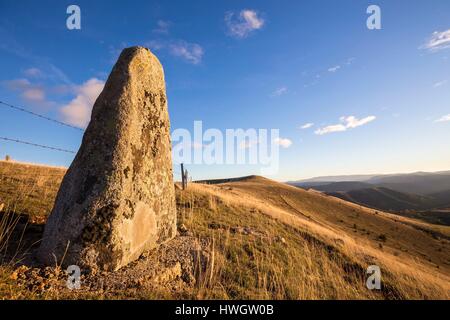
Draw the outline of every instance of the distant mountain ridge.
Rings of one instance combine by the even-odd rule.
[[[337,182],[362,182],[377,183],[381,180],[385,180],[386,182],[392,179],[399,180],[404,178],[408,179],[410,177],[423,177],[441,175],[445,175],[450,176],[450,170],[445,171],[431,172],[422,172],[422,171],[411,173],[389,174],[377,174],[345,175],[327,176],[323,176],[285,182],[292,185],[298,184],[309,183],[321,183],[328,182],[326,183]]]
[[[386,211],[430,211],[450,208],[450,171],[432,172],[417,172],[409,174],[369,175],[319,177],[310,179],[293,182],[288,182],[288,184],[305,189],[314,189],[345,200],[369,207]],[[333,181],[333,180],[341,179],[341,181]],[[352,182],[352,178],[357,179]]]

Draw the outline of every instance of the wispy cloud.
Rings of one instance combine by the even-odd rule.
[[[365,118],[361,119],[357,119],[357,118],[353,116],[348,116],[350,117],[341,117],[340,119],[341,121],[346,123],[346,127],[349,128],[355,128],[366,124],[375,120],[377,118],[374,116],[369,116]]]
[[[251,34],[254,31],[262,28],[265,22],[263,18],[261,18],[257,11],[253,10],[246,9],[237,14],[233,12],[227,12],[225,15],[225,22],[228,30],[228,34],[236,38],[245,38]]]
[[[341,67],[340,65],[336,65],[338,66],[331,67],[328,69],[328,73],[329,72],[333,73],[338,71]]]
[[[63,71],[53,64],[49,62],[49,58],[45,57],[34,55],[30,49],[23,46],[9,33],[5,30],[0,27],[0,39],[3,39],[0,42],[0,50],[3,50],[28,61],[34,65],[40,67],[39,71],[45,70],[45,78],[52,81],[60,83],[62,82],[68,85],[72,84],[69,78]],[[34,68],[37,70],[31,70],[31,72],[36,72],[38,69]],[[26,76],[31,77],[30,74]]]
[[[440,118],[434,121],[437,122],[449,122],[450,120],[450,114],[446,115],[445,115]]]
[[[157,40],[152,40],[145,42],[144,46],[145,45],[148,48],[153,51],[157,51],[163,49],[166,45],[167,44],[163,41]]]
[[[76,93],[76,97],[67,104],[63,106],[60,110],[61,115],[64,121],[72,125],[77,126],[83,128],[87,127],[90,119],[92,108],[97,98],[103,89],[105,82],[96,78],[92,78],[87,81],[81,85],[74,88]]]
[[[46,96],[45,90],[43,85],[31,83],[28,79],[21,78],[17,79],[4,81],[2,83],[8,90],[15,91],[19,93],[21,98],[28,102],[37,104],[38,106],[45,107],[51,107],[54,103],[50,101],[47,101]]]
[[[347,129],[345,125],[341,124],[335,124],[337,125],[332,125],[324,127],[325,128],[320,128],[315,131],[315,134],[320,135],[328,134],[329,133],[346,131]]]
[[[28,77],[33,78],[39,78],[43,76],[43,72],[39,69],[34,67],[30,68],[29,68],[23,71],[23,74]]]
[[[36,88],[32,88],[23,92],[22,96],[27,100],[30,101],[41,102],[45,101],[45,94],[44,90]]]
[[[279,89],[278,87],[275,91],[271,93],[271,97],[277,97],[285,94],[289,91],[288,90],[286,87],[280,87]]]
[[[292,145],[292,141],[290,139],[284,138],[276,138],[274,141],[275,143],[283,148],[288,148]]]
[[[31,85],[30,81],[24,78],[19,78],[21,79],[7,80],[2,82],[4,86],[11,90],[24,90],[28,89]]]
[[[350,116],[346,117],[341,117],[340,120],[341,123],[332,125],[317,129],[314,134],[321,135],[322,135],[335,132],[341,132],[361,126],[366,124],[375,120],[377,118],[374,116],[370,116],[360,119],[357,118],[353,116]]]
[[[177,41],[177,42],[170,44],[170,53],[175,56],[179,57],[190,63],[195,64],[199,64],[201,61],[204,53],[203,48],[199,45],[195,43],[189,43],[185,41]]]
[[[303,71],[302,74],[304,76],[311,74],[312,79],[311,79],[309,83],[302,84],[304,88],[306,88],[319,84],[319,83],[321,79],[336,73],[339,71],[341,72],[345,69],[348,68],[355,62],[356,58],[352,57],[351,57],[344,60],[333,66],[326,68],[325,66],[321,71],[317,72],[311,72]]]
[[[204,49],[200,45],[196,43],[192,43],[182,40],[151,40],[144,43],[144,45],[153,51],[165,50],[171,55],[180,58],[189,63],[196,65],[201,63],[204,53]]]
[[[304,129],[308,129],[314,126],[314,123],[307,123],[303,125],[299,128]]]
[[[437,31],[433,32],[433,33],[429,39],[425,44],[420,47],[422,49],[426,49],[432,51],[436,51],[448,48],[450,48],[450,29],[441,32]]]
[[[442,86],[446,84],[447,82],[447,80],[443,80],[443,81],[436,82],[433,86],[435,88],[441,87]]]
[[[171,22],[169,21],[162,20],[158,20],[157,23],[157,27],[151,31],[154,33],[159,34],[163,34],[165,35],[169,33],[170,25],[171,27]]]
[[[357,59],[353,57],[350,57],[350,59],[349,57],[345,63],[345,65],[349,66],[349,65],[353,64],[353,62]]]

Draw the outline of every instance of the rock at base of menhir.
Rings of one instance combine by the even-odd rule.
[[[163,69],[159,61],[147,48],[132,47],[123,50],[92,110],[91,120],[84,135],[82,144],[62,183],[52,212],[48,220],[38,255],[41,262],[52,265],[62,263],[66,265],[74,264],[89,270],[116,270],[139,257],[143,251],[157,246],[176,236],[176,212],[171,153],[170,129]]]

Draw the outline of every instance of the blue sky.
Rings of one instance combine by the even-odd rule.
[[[450,2],[446,0],[422,1],[230,1],[74,1],[5,1],[0,2],[0,100],[79,126],[85,125],[86,115],[122,48],[134,45],[148,46],[159,58],[165,69],[172,129],[185,128],[192,130],[194,120],[202,120],[204,128],[279,128],[281,138],[291,141],[280,150],[280,170],[274,179],[287,180],[323,175],[450,170]],[[77,151],[83,132],[61,126],[0,106],[0,136]],[[4,141],[0,141],[0,158],[9,153],[15,160],[68,166],[74,155]],[[259,167],[244,165],[196,165],[189,168],[195,179],[216,178],[259,173]],[[367,8],[371,3],[381,7],[382,30],[369,30],[366,25]],[[81,30],[68,30],[66,9],[72,3],[81,8]]]

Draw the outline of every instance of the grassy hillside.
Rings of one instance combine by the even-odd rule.
[[[6,211],[24,214],[31,217],[31,222],[44,222],[48,214],[52,208],[54,199],[65,172],[65,168],[60,168],[18,163],[14,162],[0,161],[0,202],[5,205],[4,211]]]
[[[311,299],[422,299],[428,298],[450,299],[450,227],[437,226],[363,207],[313,191],[307,191],[255,176],[212,184],[191,184],[186,191],[177,190],[179,236],[166,246],[145,255],[137,262],[114,273],[103,273],[94,277],[86,275],[81,291],[70,291],[64,287],[64,274],[59,267],[43,268],[33,264],[31,257],[36,244],[32,241],[42,234],[43,224],[56,192],[56,187],[63,174],[63,170],[44,167],[23,168],[18,165],[0,163],[0,170],[16,168],[0,174],[2,181],[8,181],[6,190],[1,190],[4,207],[2,217],[10,217],[23,212],[30,220],[28,227],[23,221],[15,224],[21,232],[12,232],[12,237],[0,237],[0,246],[4,258],[0,270],[0,298],[136,298]],[[377,264],[382,272],[382,290],[368,290],[365,285],[367,266]],[[15,173],[33,169],[36,179],[15,177]],[[30,243],[29,250],[10,250],[23,241]],[[45,193],[37,187],[38,181],[49,187]],[[50,175],[46,178],[38,179],[40,169]],[[162,264],[164,269],[156,271],[153,266]],[[9,244],[7,248],[1,246],[2,241]]]

